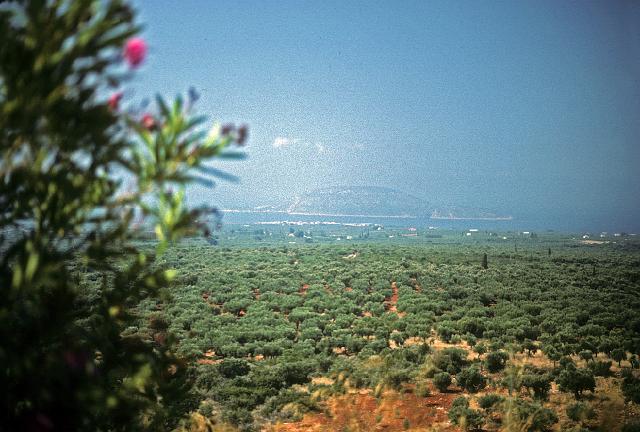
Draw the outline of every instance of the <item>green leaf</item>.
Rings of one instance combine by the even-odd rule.
[[[246,153],[240,152],[228,151],[218,155],[218,157],[222,159],[239,160],[243,160],[247,158],[247,157]]]
[[[195,168],[199,171],[215,177],[223,179],[230,182],[239,182],[239,178],[237,176],[230,174],[218,169],[208,166],[201,165]]]

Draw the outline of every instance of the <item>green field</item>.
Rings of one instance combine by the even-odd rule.
[[[534,235],[480,232],[467,237],[463,232],[419,230],[404,238],[405,229],[373,231],[355,227],[323,229],[321,233],[290,236],[288,228],[228,227],[216,234],[219,243],[215,247],[203,239],[191,238],[169,248],[162,264],[178,269],[178,277],[164,301],[144,302],[137,306],[138,324],[127,329],[125,335],[139,335],[159,348],[172,341],[178,354],[190,365],[184,384],[190,387],[190,397],[174,407],[176,414],[197,410],[216,424],[232,424],[246,430],[258,429],[275,421],[300,419],[305,412],[325,412],[324,400],[353,388],[370,389],[373,395],[387,389],[428,394],[437,393],[438,382],[451,377],[451,391],[464,398],[477,392],[513,395],[518,404],[492,411],[468,408],[459,400],[449,411],[453,423],[474,423],[492,431],[513,412],[523,422],[533,415],[540,424],[539,429],[565,430],[575,426],[594,427],[609,420],[597,393],[606,382],[625,390],[626,399],[638,401],[637,356],[640,352],[640,243],[633,237],[610,237],[605,244],[587,245],[572,236],[549,233]],[[566,408],[576,402],[556,395],[579,398],[597,417],[566,416]],[[616,422],[632,421],[637,411],[615,413]],[[98,288],[89,271],[84,274],[87,285]],[[323,384],[312,378],[329,377]],[[484,253],[487,257],[487,268],[482,268]]]

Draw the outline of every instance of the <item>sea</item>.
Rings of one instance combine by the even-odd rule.
[[[223,225],[276,225],[280,224],[299,225],[321,225],[368,226],[380,225],[388,227],[407,228],[414,227],[420,229],[432,228],[449,230],[464,231],[471,229],[486,231],[506,232],[513,231],[557,231],[570,232],[571,230],[550,226],[541,221],[533,221],[514,218],[510,219],[436,219],[426,216],[421,217],[405,216],[359,215],[340,215],[312,214],[277,212],[262,212],[230,210],[221,210]]]

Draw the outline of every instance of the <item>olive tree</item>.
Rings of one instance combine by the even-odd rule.
[[[595,378],[592,372],[587,369],[580,369],[570,364],[568,367],[561,371],[557,379],[557,383],[562,391],[570,392],[574,393],[575,397],[579,398],[585,390],[594,391],[595,389]]]

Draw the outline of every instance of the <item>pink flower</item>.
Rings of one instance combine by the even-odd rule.
[[[112,111],[116,111],[118,109],[120,100],[123,96],[123,92],[116,92],[111,95],[108,100],[108,106]]]
[[[131,67],[135,68],[139,66],[144,60],[146,55],[147,49],[147,45],[143,38],[132,38],[126,42],[123,55]]]
[[[156,127],[156,122],[154,118],[151,114],[147,113],[145,114],[144,114],[141,120],[141,123],[143,127],[150,131],[155,129]]]

